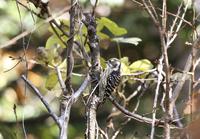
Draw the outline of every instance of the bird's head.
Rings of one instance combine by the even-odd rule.
[[[107,67],[108,67],[114,70],[115,71],[116,71],[120,70],[121,66],[121,63],[119,59],[116,58],[112,58],[108,60],[107,63]]]

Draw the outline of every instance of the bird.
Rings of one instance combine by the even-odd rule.
[[[115,58],[113,58],[109,59],[106,63],[106,67],[102,74],[101,73],[101,78],[99,86],[99,92],[100,102],[104,102],[106,98],[107,97],[112,94],[112,93],[119,85],[121,78],[121,63],[119,59]]]

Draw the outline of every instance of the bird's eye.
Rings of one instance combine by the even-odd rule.
[[[118,65],[118,63],[116,63],[115,62],[114,67],[117,67]]]

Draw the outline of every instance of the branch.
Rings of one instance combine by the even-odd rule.
[[[156,8],[152,7],[153,5],[152,5],[150,0],[148,1],[150,1],[150,5],[151,7],[149,7],[146,0],[142,0],[143,4],[145,8],[145,9],[152,19],[155,25],[158,26],[159,26],[159,21],[156,15],[154,15],[155,10],[154,9]],[[150,8],[151,8],[151,9],[150,10]]]
[[[65,104],[62,105],[65,106],[65,109],[64,109],[62,114],[59,119],[61,124],[61,127],[59,137],[61,139],[65,139],[67,138],[68,122],[69,124],[70,113],[72,105],[77,101],[79,97],[83,92],[87,86],[90,80],[90,76],[88,75],[87,75],[84,81],[77,91],[71,95],[72,96],[68,98],[67,101],[65,101],[61,102]],[[64,103],[65,102],[67,103]]]
[[[176,18],[176,17],[181,20],[188,25],[193,28],[193,24],[185,19],[179,16],[178,15],[167,11],[167,14],[172,16]],[[144,4],[135,0],[132,0],[132,1],[142,7],[145,7]],[[156,10],[161,11],[163,10],[158,7],[155,7]],[[152,6],[147,6],[150,7]]]
[[[151,132],[151,137],[150,135],[151,139],[155,138],[154,137],[155,127],[156,111],[158,98],[160,86],[161,83],[163,78],[162,76],[163,68],[162,61],[163,63],[163,58],[162,56],[159,60],[158,67],[157,65],[158,73],[158,79],[156,88],[154,100],[153,103],[154,101],[153,105],[153,109],[152,120],[153,118]]]
[[[49,17],[45,20],[38,23],[33,29],[27,30],[18,35],[5,43],[1,45],[0,44],[0,48],[7,47],[14,44],[19,40],[33,32],[45,24],[48,23],[58,17],[63,15],[64,14],[69,11],[69,7],[66,7],[59,12],[53,16]]]
[[[145,123],[151,124],[153,120],[150,118],[144,117],[138,114],[133,113],[127,110],[123,107],[110,95],[109,95],[108,99],[110,100],[115,107],[127,116],[135,120],[140,122]],[[155,124],[158,125],[163,125],[164,123],[164,121],[161,121],[157,119],[155,119]]]
[[[66,60],[67,70],[65,84],[66,90],[62,95],[62,99],[60,103],[60,117],[62,121],[61,126],[60,133],[59,135],[60,139],[67,139],[68,130],[68,126],[69,122],[71,108],[73,103],[72,98],[72,96],[69,96],[73,94],[73,90],[71,82],[71,77],[74,65],[74,58],[72,53],[73,49],[74,41],[75,23],[75,18],[77,6],[76,4],[77,4],[75,0],[71,0],[71,7],[69,12],[70,16],[70,27],[69,38],[67,42],[67,48]]]
[[[61,72],[58,66],[55,67],[58,79],[59,83],[63,93],[66,92],[66,87],[64,82],[62,78]]]
[[[76,2],[75,0],[71,0],[71,7],[69,12],[70,16],[70,27],[69,38],[67,42],[68,47],[66,48],[67,50],[66,61],[67,67],[67,71],[65,84],[67,88],[68,94],[69,94],[73,93],[73,89],[71,85],[71,76],[74,65],[74,58],[72,53],[74,44],[74,39],[75,27],[75,23],[76,7]],[[67,96],[67,92],[63,92],[65,93],[63,95]]]
[[[183,4],[181,4],[178,10],[176,18],[174,20],[169,33],[170,33],[168,37],[166,38],[168,39],[167,43],[167,47],[170,47],[171,43],[174,42],[174,41],[177,36],[177,34],[180,30],[181,26],[183,22],[183,20],[180,20],[178,24],[178,25],[177,24],[177,22],[180,12],[180,10]],[[188,4],[187,3],[182,14],[181,19],[184,19],[186,12],[188,8]],[[174,28],[175,26],[176,24],[177,26],[175,31],[174,32]]]
[[[88,30],[88,34],[89,44],[91,55],[91,68],[90,72],[91,80],[91,93],[94,91],[88,104],[89,104],[87,110],[87,127],[85,135],[86,133],[86,138],[93,139],[95,139],[96,133],[96,129],[98,125],[96,123],[96,111],[99,104],[99,99],[97,95],[99,94],[99,88],[95,89],[100,79],[101,68],[100,63],[100,57],[99,42],[98,37],[96,33],[96,24],[95,17],[94,17],[90,14],[85,14],[85,20],[82,21],[86,26]]]
[[[50,106],[43,96],[42,96],[40,92],[27,78],[23,75],[21,77],[33,91],[34,94],[39,97],[39,98],[46,108],[50,115],[59,127],[61,126],[59,120],[58,116],[51,110]]]

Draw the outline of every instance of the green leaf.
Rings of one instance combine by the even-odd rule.
[[[96,30],[98,31],[96,32],[99,32],[103,29],[104,25],[100,23],[98,23],[97,26]],[[100,20],[100,19],[99,18],[99,20]]]
[[[73,75],[72,74],[72,78],[71,81],[73,85],[80,85],[84,78],[79,76]]]
[[[45,48],[50,48],[54,45],[56,45],[58,40],[57,41],[57,37],[55,35],[51,35],[53,36],[50,36],[46,42]]]
[[[129,60],[128,57],[124,57],[120,59],[121,65],[121,73],[124,74],[130,74],[129,64]]]
[[[45,83],[45,87],[49,90],[50,90],[54,88],[58,81],[58,79],[56,73],[53,72],[49,74],[47,78]]]
[[[100,38],[101,40],[105,39],[109,39],[110,37],[107,35],[101,32],[97,32],[97,34]]]
[[[125,28],[121,27],[120,27],[113,21],[105,17],[103,17],[99,19],[98,22],[100,24],[104,25],[112,34],[116,36],[120,36],[126,34],[127,32],[127,30]]]
[[[126,43],[133,44],[137,46],[138,45],[140,41],[143,41],[141,39],[136,37],[132,37],[128,38],[118,37],[119,38],[114,38],[111,40],[121,43]]]
[[[60,63],[58,67],[60,68],[58,69],[60,69],[65,72],[66,72],[66,63],[67,65],[66,60],[65,58],[62,62],[63,63]]]
[[[60,20],[61,24],[69,28],[70,24],[70,21],[68,20],[61,20],[61,22]]]
[[[141,59],[143,60],[139,60],[132,63],[129,67],[131,71],[131,72],[144,71],[144,72],[153,68],[153,65],[149,60],[145,59]]]
[[[107,68],[106,67],[106,60],[102,57],[100,57],[100,62],[103,69]]]
[[[63,44],[63,42],[55,35],[51,35],[53,36],[50,36],[46,42],[45,48],[50,48],[54,45],[59,44],[62,48],[66,48],[65,44]],[[62,40],[66,42],[66,39],[67,41],[68,37],[64,36],[60,38],[62,39]]]
[[[87,28],[84,24],[81,29],[82,29],[81,32],[82,30],[82,34],[86,35],[87,33]]]
[[[124,57],[120,59],[121,63],[125,63],[123,64],[128,65],[131,64],[129,62],[129,58],[128,57]]]
[[[90,52],[90,48],[88,44],[86,44],[85,49],[87,53]]]
[[[129,68],[125,63],[121,63],[121,73],[124,74],[130,74],[131,73]]]

